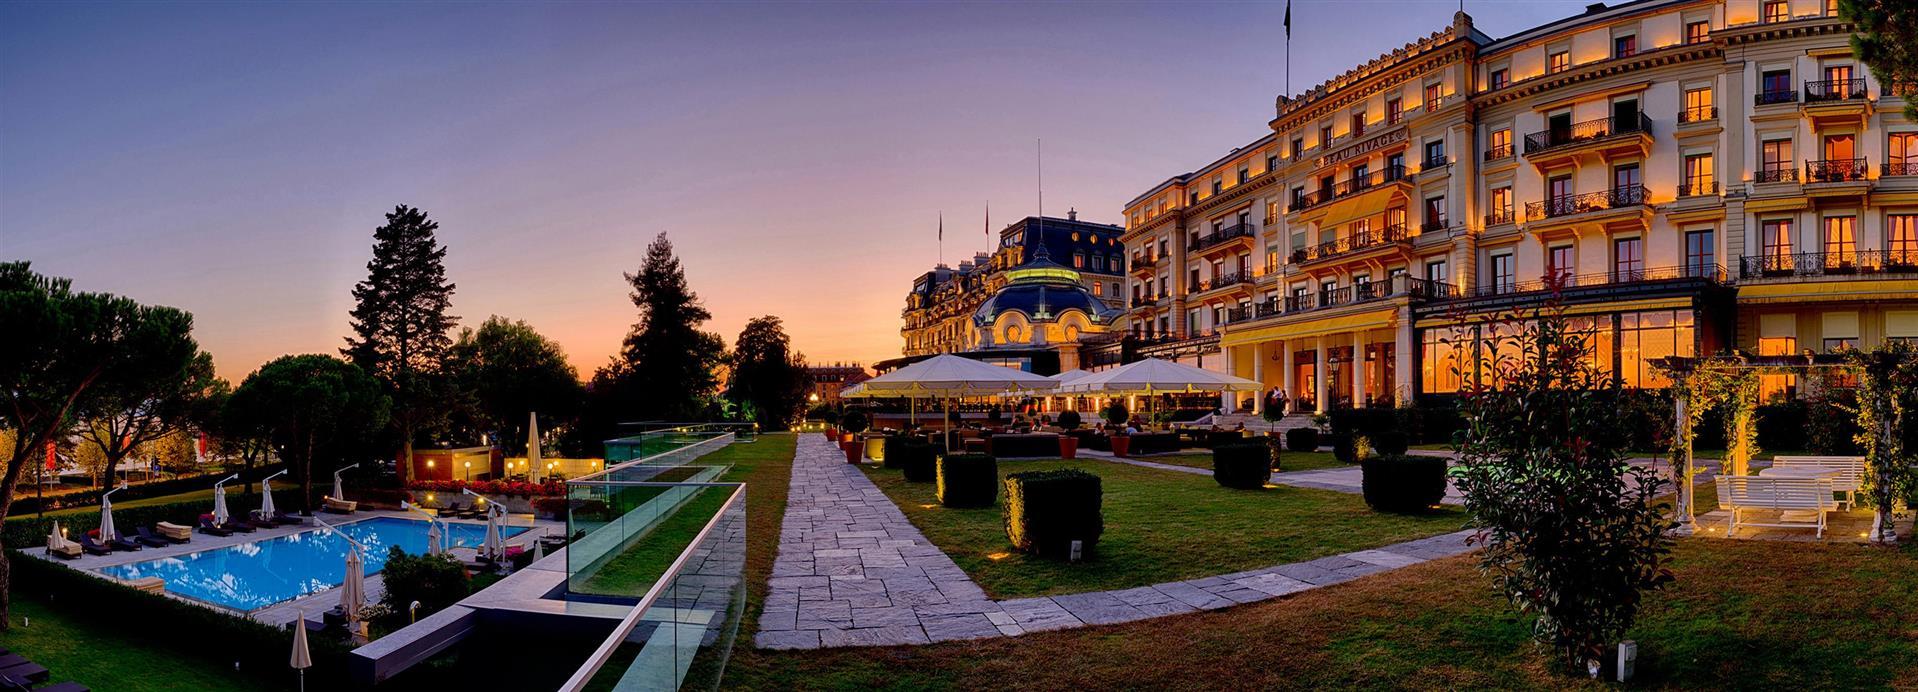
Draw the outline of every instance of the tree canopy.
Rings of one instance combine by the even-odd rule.
[[[470,424],[478,432],[494,432],[501,447],[510,453],[524,444],[529,413],[538,413],[542,419],[542,432],[549,432],[572,421],[579,413],[585,390],[559,344],[541,335],[525,322],[492,315],[476,330],[466,329],[452,348],[448,366],[460,390],[471,398]]]
[[[328,474],[349,456],[365,450],[365,439],[388,422],[390,401],[376,380],[353,364],[328,355],[287,355],[269,362],[248,377],[234,393],[229,407],[249,411],[301,486],[301,511],[311,513],[313,468],[316,461],[325,463]]]
[[[352,292],[356,305],[351,314],[352,335],[341,352],[356,365],[380,380],[394,401],[393,423],[400,439],[402,458],[410,460],[412,445],[420,431],[445,419],[448,408],[440,404],[447,391],[441,371],[452,344],[450,332],[459,318],[447,313],[455,285],[447,280],[443,263],[447,250],[439,244],[435,234],[439,227],[424,211],[401,204],[385,216],[387,222],[374,230],[373,258],[367,265],[368,275]],[[409,464],[401,464],[401,481],[406,481]]]
[[[1858,32],[1850,39],[1854,56],[1867,65],[1884,90],[1906,97],[1904,111],[1907,119],[1918,120],[1918,4],[1905,0],[1839,0],[1840,14],[1856,26]]]
[[[751,319],[742,330],[734,345],[727,397],[742,407],[765,430],[783,430],[802,411],[811,381],[802,356],[792,352],[781,319],[772,315]]]
[[[592,414],[591,435],[610,436],[616,423],[627,420],[660,420],[689,421],[705,416],[719,380],[715,369],[723,363],[724,343],[720,336],[699,329],[712,316],[688,285],[682,267],[667,236],[662,232],[651,243],[639,272],[624,275],[633,290],[631,298],[640,316],[625,339],[620,353],[594,375],[591,398]]]

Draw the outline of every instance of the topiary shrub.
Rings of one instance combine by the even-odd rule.
[[[862,411],[848,411],[842,418],[839,426],[843,433],[858,433],[863,432],[869,427],[869,419]]]
[[[934,446],[926,442],[911,440],[896,448],[896,458],[894,452],[888,452],[887,464],[902,470],[904,479],[910,482],[933,482],[936,478],[936,460]]]
[[[1309,452],[1316,451],[1320,444],[1320,431],[1314,428],[1304,427],[1288,430],[1285,435],[1285,445],[1288,450],[1298,452]]]
[[[1425,512],[1442,501],[1445,495],[1447,464],[1443,457],[1400,455],[1375,456],[1362,461],[1362,491],[1365,502],[1375,510],[1384,512],[1407,513]]]
[[[1002,411],[997,405],[989,408],[986,414],[986,421],[991,425],[996,426],[1004,423],[1004,416]]]
[[[952,454],[939,458],[936,469],[936,494],[941,504],[947,507],[959,508],[991,506],[997,499],[998,470],[995,457],[983,454]]]
[[[458,560],[449,555],[412,555],[393,545],[382,572],[386,590],[381,600],[390,613],[405,614],[412,600],[421,603],[419,615],[423,617],[457,602],[469,594],[469,579],[464,567]]]
[[[1082,557],[1090,557],[1103,530],[1101,478],[1093,474],[1073,468],[1009,474],[1005,479],[1006,498],[1004,512],[1007,535],[1015,549],[1044,557],[1061,558],[1069,556],[1072,541],[1081,541]]]
[[[1349,434],[1334,433],[1329,436],[1329,443],[1337,460],[1346,464],[1357,463],[1358,457],[1356,446],[1357,438]]]
[[[1121,399],[1114,398],[1100,411],[1105,422],[1110,425],[1123,426],[1131,415]]]
[[[1062,429],[1066,431],[1072,431],[1078,429],[1082,424],[1082,419],[1079,413],[1075,411],[1068,410],[1060,413],[1057,419],[1057,425]]]
[[[915,438],[902,435],[896,435],[885,438],[883,445],[883,456],[881,460],[884,468],[893,469],[901,468],[901,461],[896,458],[897,454],[907,446],[915,443],[923,445],[927,443]]]
[[[1257,442],[1220,445],[1212,448],[1213,477],[1220,486],[1238,489],[1262,489],[1271,477],[1271,453],[1265,444]]]
[[[1376,431],[1367,437],[1375,453],[1380,456],[1403,455],[1409,450],[1409,439],[1405,433],[1397,430]]]

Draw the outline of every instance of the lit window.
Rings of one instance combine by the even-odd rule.
[[[1614,41],[1613,58],[1619,58],[1628,57],[1636,53],[1636,35],[1616,36]]]
[[[1494,90],[1503,88],[1510,84],[1509,74],[1509,70],[1501,68],[1491,72],[1489,82],[1490,89]]]
[[[1547,74],[1554,74],[1568,69],[1570,65],[1569,60],[1569,53],[1565,51],[1560,51],[1550,54],[1548,59]]]
[[[1786,0],[1768,0],[1763,4],[1762,21],[1768,23],[1787,21],[1790,17],[1789,4]]]
[[[1688,23],[1685,27],[1686,43],[1691,44],[1703,43],[1709,40],[1710,26],[1709,21],[1697,21]]]

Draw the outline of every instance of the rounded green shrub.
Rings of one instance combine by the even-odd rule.
[[[1373,456],[1362,461],[1362,491],[1365,502],[1376,511],[1401,513],[1415,513],[1428,511],[1445,498],[1447,461],[1440,457],[1401,455]]]
[[[1266,444],[1256,442],[1219,445],[1212,449],[1213,475],[1216,482],[1223,487],[1241,489],[1262,489],[1271,478],[1271,453]]]
[[[1409,449],[1409,438],[1404,432],[1396,430],[1382,430],[1374,432],[1367,437],[1375,453],[1380,456],[1404,455]]]
[[[1069,410],[1060,413],[1057,418],[1057,425],[1062,429],[1068,431],[1077,430],[1082,424],[1082,416],[1076,411]]]
[[[996,500],[998,485],[998,471],[995,457],[983,454],[950,454],[939,458],[936,468],[936,495],[943,506],[955,508],[980,507],[991,506]]]
[[[910,482],[933,482],[936,476],[935,455],[934,446],[930,443],[914,440],[905,443],[896,449],[897,457],[889,451],[887,463],[901,469],[904,479]]]
[[[1302,427],[1288,430],[1285,435],[1285,445],[1288,450],[1298,452],[1309,452],[1316,451],[1320,444],[1320,431],[1314,428]]]
[[[1073,540],[1081,543],[1082,557],[1090,557],[1103,530],[1101,479],[1097,475],[1077,469],[1057,469],[1009,474],[1004,481],[1006,496],[1004,515],[1008,538],[1015,549],[1044,557],[1064,558],[1069,556]]]

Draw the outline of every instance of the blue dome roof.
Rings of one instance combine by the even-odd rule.
[[[1062,313],[1075,309],[1084,313],[1096,323],[1109,323],[1118,316],[1120,310],[1108,307],[1076,282],[1063,280],[1050,273],[1039,276],[1021,276],[1001,289],[979,307],[973,317],[975,324],[983,326],[995,320],[999,314],[1010,311],[1022,312],[1030,322],[1040,323],[1054,321]]]

